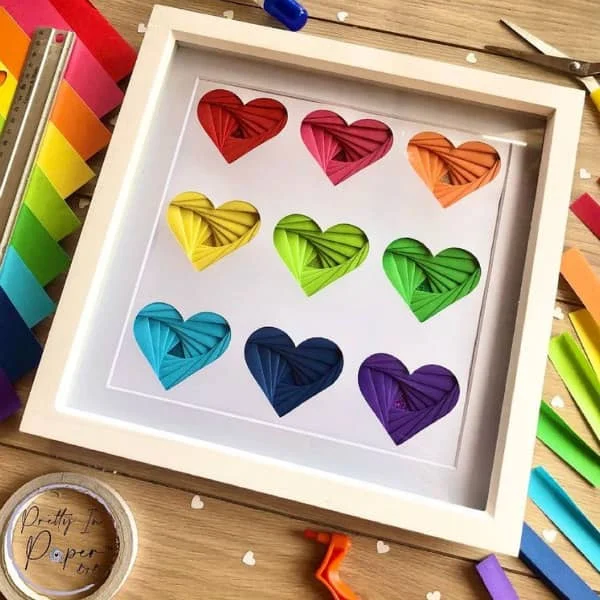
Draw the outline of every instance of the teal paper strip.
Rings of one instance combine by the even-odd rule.
[[[600,455],[587,445],[555,411],[543,401],[540,407],[540,414],[537,431],[537,437],[564,461],[595,487],[600,487]]]
[[[600,532],[586,516],[566,492],[543,467],[537,467],[532,472],[529,485],[529,497],[595,568],[600,571]]]
[[[558,373],[596,436],[600,441],[600,382],[581,348],[570,334],[565,333],[551,339],[548,354]]]
[[[0,272],[0,286],[5,292],[14,306],[29,328],[32,328],[45,318],[52,314],[56,308],[54,303],[27,267],[13,247],[9,245]]]

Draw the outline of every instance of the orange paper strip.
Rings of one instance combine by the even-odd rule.
[[[63,80],[61,84],[51,116],[51,120],[58,129],[83,159],[87,160],[108,145],[111,136],[110,132],[75,91],[68,82]]]
[[[0,50],[0,59],[6,66],[12,75],[17,79],[19,78],[27,53],[30,41],[26,33],[9,14],[4,8],[0,7],[0,39],[1,43]]]
[[[564,252],[561,265],[561,273],[595,320],[600,325],[600,280],[591,267],[581,252],[578,249],[572,248]]]

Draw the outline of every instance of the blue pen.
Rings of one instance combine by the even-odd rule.
[[[254,2],[289,29],[292,31],[299,31],[306,23],[308,18],[308,14],[305,8],[296,0],[254,0]]]

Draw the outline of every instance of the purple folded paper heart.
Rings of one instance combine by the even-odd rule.
[[[458,402],[460,388],[457,379],[448,369],[437,365],[424,365],[411,374],[403,363],[394,356],[382,352],[370,356],[361,365],[358,375],[359,387],[365,399],[396,445],[403,443],[450,412]]]

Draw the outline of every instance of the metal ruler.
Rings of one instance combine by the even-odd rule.
[[[29,50],[5,124],[0,136],[0,235],[0,263],[7,248],[45,130],[47,126],[52,108],[74,44],[75,36],[72,32],[63,31],[51,28],[36,29],[30,45]]]

